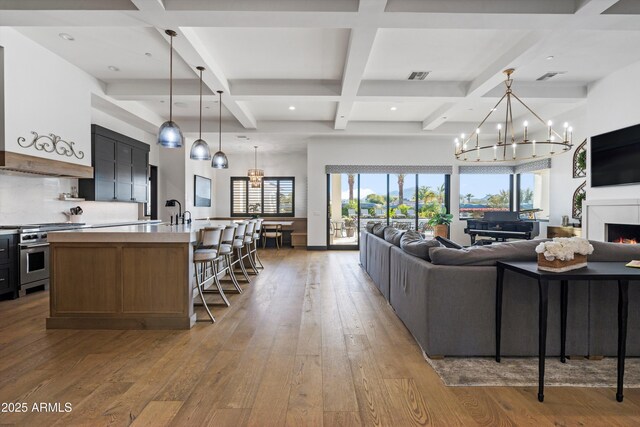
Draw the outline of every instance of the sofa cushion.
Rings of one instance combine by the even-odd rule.
[[[465,265],[492,266],[496,265],[496,261],[537,261],[537,255],[535,248],[543,239],[536,240],[528,240],[500,243],[496,243],[489,245],[472,247],[463,249],[439,248],[434,248],[430,249],[430,256],[432,264],[451,265]]]
[[[400,247],[407,253],[413,256],[429,261],[431,260],[429,254],[430,248],[438,247],[442,244],[435,239],[424,239],[419,232],[411,230],[405,232],[400,239]]]
[[[374,225],[373,230],[372,230],[374,235],[376,235],[376,236],[384,239],[384,231],[387,226],[381,223],[377,223],[379,224]]]
[[[447,248],[456,249],[461,249],[464,247],[463,246],[456,243],[451,240],[441,236],[436,236],[435,239],[439,241],[441,244],[441,246],[443,246]]]
[[[405,232],[407,230],[399,230],[395,228],[391,227],[388,227],[384,229],[384,239],[388,242],[398,247],[400,247],[400,241],[402,236]]]
[[[593,254],[587,256],[588,261],[601,262],[627,262],[636,259],[640,259],[640,245],[634,244],[624,244],[607,242],[591,241],[590,242],[594,248]]]
[[[381,222],[367,222],[366,227],[366,231],[370,233],[373,233],[373,229],[375,226],[376,225],[381,224]]]

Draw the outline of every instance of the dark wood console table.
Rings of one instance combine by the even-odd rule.
[[[539,381],[538,398],[539,402],[544,402],[544,378],[545,364],[549,282],[553,280],[561,281],[561,362],[565,363],[565,351],[568,293],[568,280],[616,280],[618,284],[618,346],[617,389],[616,398],[618,402],[623,402],[623,383],[626,348],[628,308],[628,289],[629,281],[640,281],[640,269],[625,267],[625,262],[589,262],[588,267],[566,272],[556,273],[539,270],[536,262],[505,262],[497,261],[496,309],[496,361],[500,362],[502,302],[504,270],[510,270],[538,280],[539,291]]]

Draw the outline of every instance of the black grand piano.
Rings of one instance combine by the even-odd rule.
[[[476,237],[480,236],[485,237],[489,237],[496,241],[500,241],[504,242],[508,239],[522,239],[529,240],[535,238],[539,233],[539,222],[534,220],[521,220],[517,212],[495,211],[497,212],[485,212],[483,219],[468,219],[464,232],[470,235],[472,245],[476,244]]]

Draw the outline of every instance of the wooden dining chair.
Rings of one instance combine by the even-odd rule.
[[[263,225],[263,231],[262,235],[263,241],[263,248],[267,247],[266,246],[267,239],[275,239],[276,248],[279,249],[282,245],[282,240],[283,236],[282,229],[282,224],[268,225]]]

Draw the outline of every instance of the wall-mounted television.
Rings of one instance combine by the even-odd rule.
[[[591,186],[596,187],[640,183],[640,124],[591,137],[591,149],[589,154],[591,165]]]

